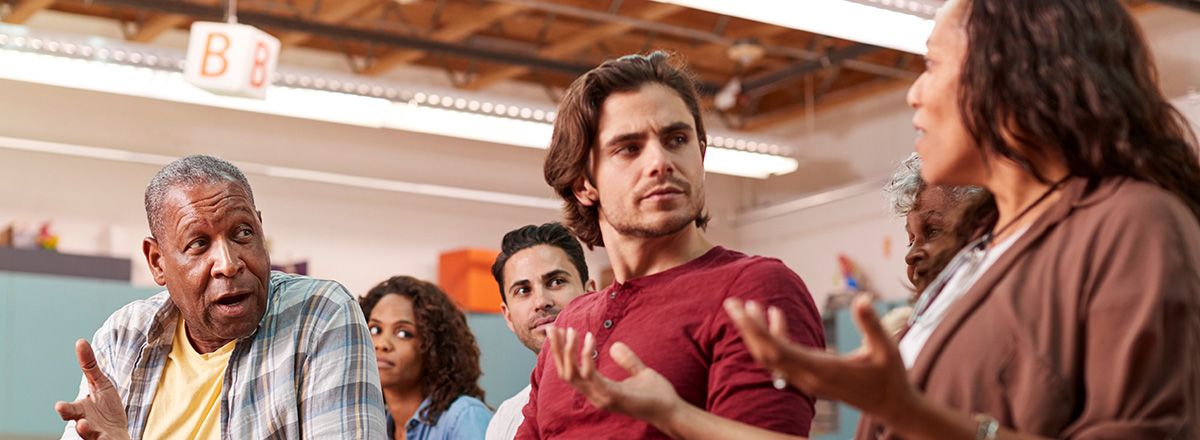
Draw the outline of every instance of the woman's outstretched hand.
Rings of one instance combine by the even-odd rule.
[[[840,356],[794,344],[787,339],[786,319],[780,310],[772,307],[764,312],[761,305],[752,301],[746,302],[731,298],[724,303],[726,310],[741,333],[744,341],[753,357],[765,368],[803,392],[845,402],[877,417],[886,424],[898,417],[920,398],[916,388],[908,381],[905,368],[897,346],[883,328],[866,295],[859,295],[852,303],[852,314],[863,337],[863,347],[847,356]]]

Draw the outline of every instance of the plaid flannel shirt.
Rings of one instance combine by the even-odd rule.
[[[237,341],[226,368],[221,397],[221,439],[386,439],[383,401],[373,346],[360,308],[352,295],[336,282],[271,272],[266,311],[255,332]],[[141,439],[157,387],[172,345],[178,311],[165,291],[147,299],[133,302],[114,313],[96,333],[92,342],[98,364],[121,394],[132,439]],[[63,439],[78,439],[72,421],[66,427]],[[81,380],[80,397],[88,393],[86,380]]]

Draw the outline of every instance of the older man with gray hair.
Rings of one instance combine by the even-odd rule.
[[[355,300],[339,283],[271,271],[261,220],[249,184],[241,171],[228,162],[208,156],[188,156],[168,165],[153,178],[146,191],[145,202],[151,236],[144,239],[143,251],[155,281],[167,291],[120,308],[95,334],[91,344],[80,339],[75,348],[83,374],[78,400],[57,403],[55,409],[68,423],[62,438],[150,439],[385,438],[383,401],[371,338]]]

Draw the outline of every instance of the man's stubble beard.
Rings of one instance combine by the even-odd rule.
[[[705,200],[703,186],[698,186],[696,191],[691,196],[689,202],[690,210],[686,211],[684,215],[672,218],[663,224],[657,225],[648,225],[622,217],[614,218],[609,218],[610,225],[619,235],[641,238],[652,238],[661,237],[678,233],[701,217],[704,210]]]

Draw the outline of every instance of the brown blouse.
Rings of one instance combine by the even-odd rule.
[[[1123,178],[1092,182],[1077,177],[1065,185],[1062,197],[959,299],[934,331],[908,375],[927,397],[966,413],[986,413],[996,418],[1002,426],[1024,433],[1063,439],[1200,439],[1200,223],[1176,197],[1151,184]],[[857,439],[899,438],[865,416],[860,424]]]

